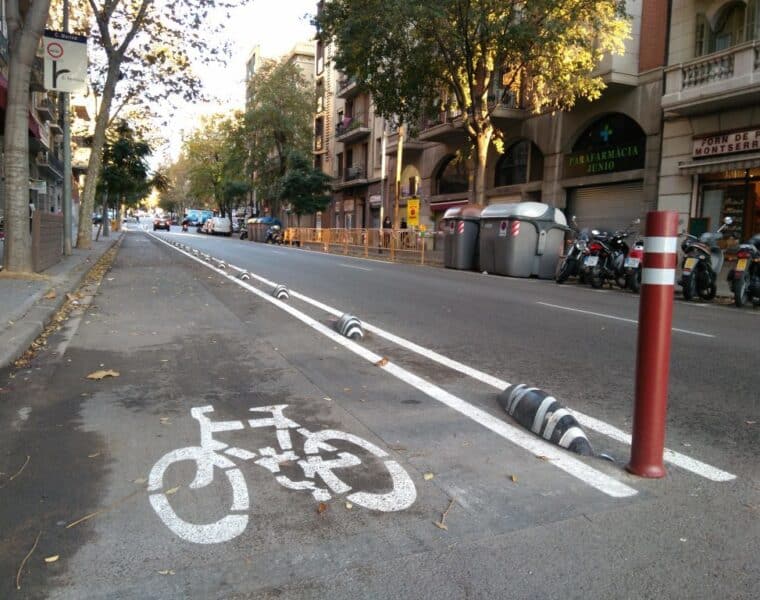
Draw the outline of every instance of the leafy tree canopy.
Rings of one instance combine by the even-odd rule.
[[[571,108],[579,97],[597,99],[605,84],[592,74],[603,55],[622,52],[630,28],[625,12],[625,0],[330,0],[314,20],[323,43],[336,42],[333,58],[338,69],[353,77],[371,93],[377,110],[383,116],[415,124],[438,102],[438,108],[454,108],[461,113],[462,124],[475,147],[475,198],[480,204],[485,202],[485,164],[489,145],[495,141],[499,150],[503,133],[495,128],[491,116],[497,105],[495,91],[504,98],[512,92],[518,100],[516,107],[537,112]]]
[[[251,99],[246,114],[246,125],[249,133],[250,161],[249,167],[258,196],[271,205],[272,214],[279,212],[277,206],[273,206],[279,199],[281,178],[286,172],[289,154],[296,151],[305,154],[311,151],[314,93],[299,68],[295,65],[286,61],[266,61],[249,82],[249,95]]]
[[[293,212],[297,215],[311,214],[325,210],[330,201],[330,182],[331,178],[320,170],[313,167],[306,155],[293,151],[288,157],[288,169],[281,181],[280,199],[289,202]]]

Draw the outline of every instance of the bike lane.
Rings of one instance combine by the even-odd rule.
[[[33,447],[34,462],[3,490],[2,529],[10,534],[2,552],[3,573],[10,573],[41,530],[40,545],[24,574],[22,589],[55,597],[226,597],[237,594],[261,595],[283,589],[293,596],[357,597],[356,589],[383,589],[445,591],[441,597],[458,597],[468,586],[521,588],[524,564],[508,573],[494,564],[478,583],[469,581],[473,564],[488,564],[508,532],[534,530],[538,542],[527,542],[526,557],[552,538],[558,547],[572,544],[574,535],[563,536],[595,514],[636,502],[610,498],[558,470],[542,457],[525,452],[317,335],[275,308],[143,236],[130,235],[62,360],[40,357],[42,373],[28,377],[39,394],[28,419],[12,434],[7,454],[16,459]],[[198,489],[191,489],[197,470],[195,461],[172,462],[171,458],[194,458],[217,466]],[[429,564],[435,555],[452,569],[445,577],[435,567],[420,577],[402,564]],[[20,390],[3,396],[10,414],[27,401]],[[117,370],[120,376],[91,382],[83,377],[99,368]],[[200,424],[204,416],[218,427],[202,442]],[[440,373],[442,382],[461,386],[458,375]],[[227,523],[205,534],[193,525]],[[326,471],[325,460],[350,466]],[[60,559],[47,565],[41,558],[57,554]],[[321,489],[291,489],[305,482]],[[331,472],[351,490],[343,491]]]

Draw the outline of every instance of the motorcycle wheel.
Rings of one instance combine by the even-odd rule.
[[[590,283],[593,288],[598,289],[602,288],[604,281],[601,271],[599,268],[596,267],[591,270],[590,275]]]
[[[559,269],[555,276],[556,283],[561,284],[568,280],[573,270],[573,260],[564,260],[561,265]]]
[[[717,288],[714,282],[712,280],[706,287],[699,290],[699,296],[702,300],[707,301],[714,299],[717,293]]]
[[[748,274],[744,273],[740,280],[735,280],[733,285],[734,291],[734,298],[735,306],[739,308],[743,307],[749,301],[749,279]]]
[[[631,272],[628,276],[627,286],[632,292],[637,294],[640,292],[641,284],[641,270],[642,269],[638,268]]]
[[[696,295],[696,279],[693,272],[684,278],[682,282],[683,292],[683,296],[685,300],[689,301],[693,299]]]

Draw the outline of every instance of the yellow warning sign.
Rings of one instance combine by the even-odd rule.
[[[419,224],[419,212],[420,202],[419,198],[409,198],[407,201],[407,222],[408,226],[413,227],[417,227]]]

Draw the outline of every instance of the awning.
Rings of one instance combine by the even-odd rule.
[[[441,212],[455,206],[463,205],[468,203],[468,199],[462,199],[460,200],[454,200],[439,202],[430,202],[430,208],[431,212]]]
[[[693,161],[679,164],[679,169],[682,173],[687,174],[712,173],[735,170],[744,170],[760,167],[760,153],[742,155],[718,158],[714,159]]]

